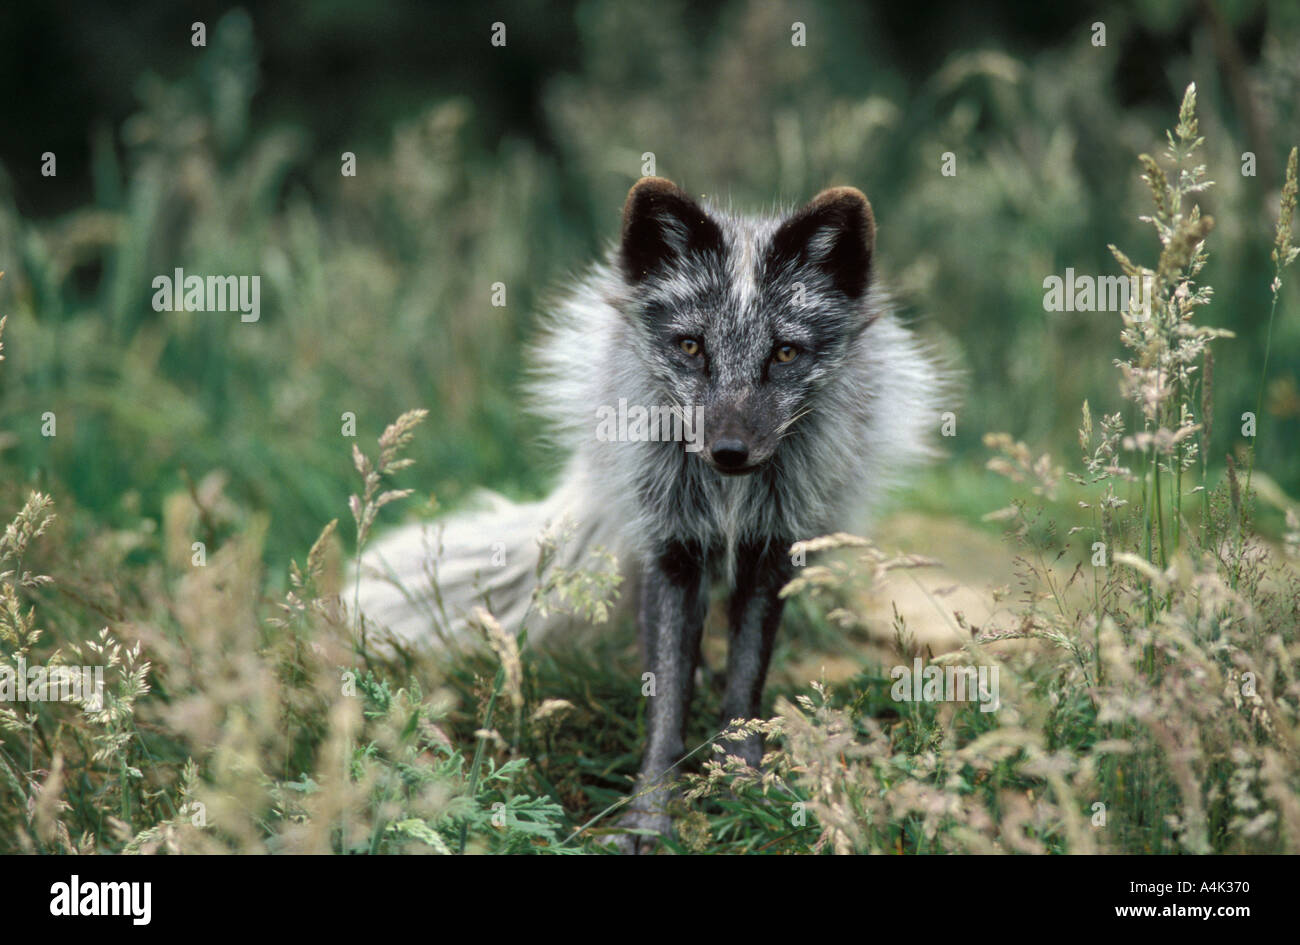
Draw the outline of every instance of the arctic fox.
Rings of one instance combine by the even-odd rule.
[[[380,540],[364,558],[360,606],[370,623],[386,626],[405,644],[433,643],[441,632],[458,633],[473,606],[486,604],[509,631],[517,631],[532,603],[541,533],[566,521],[567,537],[554,554],[556,567],[591,566],[591,549],[606,548],[639,592],[638,618],[648,672],[647,744],[623,839],[625,850],[646,850],[669,828],[667,778],[684,753],[684,733],[711,584],[720,579],[731,589],[723,721],[756,717],[783,602],[778,593],[795,571],[789,550],[796,541],[856,527],[882,494],[930,456],[947,388],[946,373],[933,352],[896,321],[873,277],[875,223],[868,199],[851,186],[827,189],[802,208],[781,217],[745,217],[697,202],[668,180],[651,177],[636,182],[625,201],[620,241],[549,317],[533,354],[529,395],[567,459],[558,487],[541,502],[518,506],[498,497],[487,508],[433,525],[409,525]],[[763,747],[756,737],[726,747],[749,764],[759,764]],[[541,643],[559,624],[528,618],[529,643]]]

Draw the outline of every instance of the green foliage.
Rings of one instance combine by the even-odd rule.
[[[881,223],[879,268],[930,333],[962,351],[973,389],[948,464],[920,482],[908,504],[1007,528],[1020,570],[1019,597],[979,627],[954,614],[971,647],[932,662],[999,666],[1003,709],[896,702],[883,669],[831,686],[775,687],[765,771],[738,770],[715,730],[721,675],[706,665],[683,770],[692,776],[666,850],[753,853],[1015,851],[1299,851],[1296,691],[1300,580],[1260,531],[1300,544],[1297,361],[1291,230],[1297,179],[1292,150],[1272,242],[1261,226],[1264,184],[1242,177],[1229,92],[1208,81],[1186,98],[1165,161],[1131,155],[1151,143],[1149,112],[1122,108],[1112,91],[1113,63],[1079,35],[1036,57],[983,47],[951,55],[929,79],[913,84],[849,4],[825,4],[808,14],[820,55],[788,46],[789,16],[775,4],[732,4],[705,31],[688,5],[584,4],[572,69],[548,82],[538,118],[546,140],[510,136],[488,146],[478,100],[442,97],[398,125],[344,178],[301,128],[265,121],[257,108],[255,32],[238,12],[218,23],[196,69],[176,80],[142,79],[137,113],[119,130],[93,136],[94,201],[54,221],[27,218],[6,184],[1,192],[0,509],[13,516],[0,542],[0,666],[104,664],[105,700],[0,704],[0,850],[52,852],[596,853],[630,790],[644,733],[631,628],[620,623],[587,647],[539,653],[480,614],[488,648],[431,662],[380,655],[349,608],[338,522],[348,495],[358,543],[397,517],[411,488],[451,506],[481,483],[535,495],[547,480],[517,388],[522,346],[547,292],[612,237],[622,196],[652,150],[660,173],[749,209],[802,199],[830,182],[866,188]],[[824,549],[842,556],[803,571],[774,662],[779,673],[807,652],[850,647],[863,620],[841,589],[861,576],[925,562],[831,535]],[[1157,278],[1154,318],[1043,312],[1042,278],[1067,268],[1110,274],[1109,242],[1135,248],[1118,265]],[[262,318],[152,310],[150,280],[174,270],[263,275]],[[1295,127],[1294,23],[1281,16],[1256,69],[1260,101],[1278,128]],[[544,569],[537,605],[604,621],[618,573]],[[1083,466],[1069,474],[1046,454],[1074,441],[1081,401]],[[1252,408],[1260,419],[1259,448],[1242,451],[1233,418]],[[341,433],[349,413],[366,439],[385,430],[374,458]],[[1214,177],[1215,251],[1196,201]],[[979,467],[981,433],[1012,428],[991,440],[999,482]],[[1122,14],[1155,30],[1159,3]],[[1158,250],[1132,208],[1149,200]],[[899,618],[898,660],[917,657]],[[937,172],[944,152],[957,155],[957,178]],[[1108,548],[1105,570],[1088,565],[1096,541]],[[45,412],[57,416],[58,436],[40,435]],[[193,567],[194,541],[205,543],[207,566]]]

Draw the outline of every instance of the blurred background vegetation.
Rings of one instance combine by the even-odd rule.
[[[173,497],[201,493],[210,537],[257,523],[275,582],[356,488],[340,415],[351,410],[365,444],[406,408],[431,409],[402,482],[448,506],[482,484],[519,496],[542,492],[549,474],[515,390],[535,314],[615,237],[623,196],[651,151],[659,172],[696,193],[756,211],[803,201],[827,184],[854,183],[871,196],[879,225],[879,270],[921,330],[955,349],[970,374],[950,460],[918,483],[908,503],[980,514],[1003,503],[985,496],[983,432],[1004,429],[1074,465],[1080,401],[1099,413],[1121,409],[1112,360],[1120,354],[1118,314],[1044,312],[1042,279],[1053,273],[1117,274],[1107,243],[1150,265],[1157,254],[1136,154],[1157,153],[1186,83],[1196,81],[1212,189],[1202,203],[1218,222],[1205,275],[1217,298],[1199,320],[1238,333],[1218,348],[1214,468],[1243,444],[1238,420],[1259,394],[1272,269],[1269,255],[1286,150],[1300,140],[1300,5],[1232,0],[983,5],[735,2],[725,4],[585,2],[455,5],[288,2],[240,9],[206,2],[76,5],[59,1],[0,9],[0,80],[6,90],[0,153],[0,312],[9,316],[0,392],[0,475],[7,509],[31,486],[53,491],[70,537],[110,543],[120,563],[187,557],[194,507]],[[1300,493],[1300,292],[1286,285],[1275,327],[1257,467],[1290,494]],[[178,267],[192,273],[262,275],[262,320],[246,325],[233,314],[153,312],[151,280]],[[207,24],[207,48],[191,46],[192,22]],[[489,45],[493,21],[506,23],[507,46]],[[58,176],[41,176],[42,153],[55,152]],[[342,152],[356,153],[356,177],[340,174]],[[806,24],[807,47],[791,46],[793,22]],[[56,413],[57,437],[41,436],[44,412]],[[490,305],[494,282],[507,285],[508,305]],[[940,175],[941,155],[956,154],[956,177]],[[1257,155],[1257,177],[1242,176],[1244,151]],[[1094,22],[1105,23],[1106,46],[1093,46]]]

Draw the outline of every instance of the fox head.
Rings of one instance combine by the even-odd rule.
[[[699,205],[668,179],[642,178],[631,188],[625,205],[618,262],[629,290],[628,315],[635,323],[640,357],[674,406],[702,411],[702,458],[721,473],[736,475],[754,472],[770,460],[851,351],[851,344],[874,317],[866,295],[871,282],[875,229],[871,206],[862,192],[849,186],[827,189],[785,219],[744,219]]]

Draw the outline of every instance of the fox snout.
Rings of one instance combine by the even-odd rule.
[[[761,410],[756,410],[751,398],[746,399],[750,401],[740,409],[727,410],[715,420],[715,425],[710,426],[707,409],[705,416],[705,447],[701,455],[713,468],[727,475],[741,475],[753,472],[771,458],[775,448],[775,438],[762,434],[766,423]]]
[[[736,438],[728,438],[715,441],[709,451],[709,457],[715,467],[725,472],[737,472],[742,470],[746,467],[749,456],[749,447],[746,441]]]

